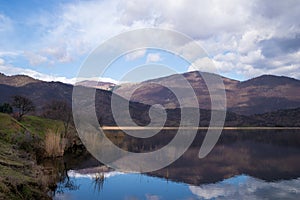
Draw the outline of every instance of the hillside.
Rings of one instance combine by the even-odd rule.
[[[300,106],[300,81],[292,78],[267,75],[262,76],[241,82],[224,77],[219,77],[223,80],[226,92],[228,110],[239,114],[246,115],[257,114],[284,109],[296,108]],[[180,80],[180,75],[173,75],[146,81],[136,84],[127,84],[121,85],[117,88],[116,93],[125,97],[129,90],[135,90],[131,98],[131,101],[139,102],[150,105],[157,104],[161,104],[168,108],[177,108],[180,106],[174,94],[167,88],[160,85],[161,84],[169,85],[184,94],[186,87]],[[193,88],[197,96],[199,103],[199,107],[202,109],[210,109],[210,100],[209,93],[204,80],[198,72],[188,72],[188,73],[181,74],[186,78]],[[185,106],[189,107],[190,97],[187,95],[183,101],[187,103]],[[202,73],[208,76],[219,76],[214,74]]]
[[[91,81],[85,80],[87,81],[81,81],[76,83],[77,86],[82,86],[96,88],[96,89],[109,90],[109,91],[113,89],[116,85],[116,84],[108,82],[103,82]]]
[[[115,125],[114,119],[112,115],[111,108],[111,99],[112,93],[108,91],[99,89],[95,89],[87,87],[79,86],[74,86],[69,84],[65,84],[60,82],[51,82],[39,81],[31,83],[26,84],[21,86],[12,86],[15,80],[15,76],[8,76],[2,75],[0,78],[3,81],[9,80],[10,85],[6,84],[0,84],[0,88],[1,94],[0,99],[0,103],[5,103],[3,102],[11,103],[13,95],[20,95],[32,100],[36,108],[34,115],[38,115],[39,116],[43,114],[45,106],[53,101],[62,101],[67,103],[71,108],[72,104],[72,97],[73,87],[83,87],[85,91],[96,91],[96,106],[97,116],[99,117],[99,121],[104,124],[111,125]],[[140,103],[130,102],[130,109],[134,120],[138,123],[144,124],[148,122],[149,118],[147,114],[149,106]],[[128,118],[125,117],[126,113],[122,106],[117,112],[123,117],[125,125]],[[118,101],[120,105],[126,105],[128,101],[123,98],[116,95],[116,101]]]
[[[253,115],[252,118],[254,118],[260,121],[264,122],[265,125],[268,126],[290,127],[300,127],[300,108],[295,108],[297,109],[293,109],[279,110],[274,112],[270,112],[262,114],[257,115]]]
[[[46,195],[50,185],[56,181],[55,179],[49,177],[50,174],[42,166],[37,164],[37,157],[43,152],[44,146],[45,134],[50,130],[54,131],[62,127],[62,122],[31,116],[26,116],[22,122],[19,122],[7,114],[0,113],[0,193],[0,199],[46,199],[50,198]]]
[[[20,87],[20,86],[24,86],[30,83],[36,83],[40,82],[39,80],[31,78],[31,77],[25,75],[21,75],[7,76],[1,73],[0,74],[0,84],[11,86]]]
[[[260,115],[259,114],[274,112],[278,110],[293,109],[300,107],[300,81],[292,78],[266,75],[242,82],[222,77],[226,90],[228,109],[225,126],[285,126],[283,125],[293,126],[297,123],[293,113],[285,112],[272,113],[273,118],[263,117],[270,114]],[[168,108],[166,126],[178,126],[180,119],[180,111],[178,102],[175,96],[170,90],[159,85],[163,83],[169,84],[184,92],[186,88],[178,79],[178,74],[147,81],[137,84],[127,84],[119,86],[117,90],[117,94],[123,95],[127,93],[129,88],[138,87],[131,98],[130,107],[130,116],[138,125],[146,125],[150,122],[149,111],[150,105],[159,103]],[[0,80],[4,81],[9,80],[10,85],[6,84],[0,84],[0,90],[2,95],[0,97],[0,103],[11,102],[13,95],[22,95],[32,100],[36,107],[35,115],[42,115],[44,106],[54,100],[65,101],[70,107],[72,103],[72,97],[73,85],[66,84],[58,82],[47,82],[41,81],[31,82],[21,86],[11,86],[16,85],[14,76],[9,76],[1,75]],[[209,109],[210,101],[207,88],[202,77],[198,73],[192,72],[183,74],[193,87],[198,97],[201,116],[199,126],[207,126],[210,119],[210,113]],[[111,105],[112,92],[104,90],[91,88],[82,86],[74,86],[83,88],[83,91],[96,91],[96,114],[101,125],[106,125],[111,126],[116,125],[115,120],[112,114]],[[128,105],[126,100],[120,96],[116,95],[118,109],[116,113],[120,116],[122,125],[127,125],[130,120],[124,108]],[[91,105],[83,99],[82,107],[87,108]],[[159,117],[151,119],[154,124],[160,124]],[[186,96],[185,101],[188,104],[190,97]],[[218,76],[213,74],[208,74],[212,76]],[[185,109],[195,109],[186,107]],[[298,113],[297,108],[294,112]],[[285,116],[284,119],[279,116]]]

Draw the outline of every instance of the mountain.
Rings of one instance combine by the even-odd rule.
[[[54,100],[65,101],[71,104],[71,97],[73,86],[71,85],[65,84],[58,82],[49,82],[40,81],[36,82],[28,83],[25,85],[17,86],[0,84],[0,90],[2,95],[0,97],[0,101],[1,103],[6,102],[11,102],[14,95],[19,95],[24,96],[32,100],[36,107],[37,112],[40,113],[43,107],[44,106]]]
[[[222,77],[224,82],[230,107],[227,112],[225,126],[300,126],[300,112],[299,95],[297,92],[300,88],[298,80],[285,77],[269,76],[262,76],[247,81],[241,82]],[[111,102],[113,93],[109,91],[81,86],[75,86],[58,82],[47,82],[34,79],[24,76],[7,76],[0,74],[0,104],[6,102],[11,103],[13,95],[22,95],[32,100],[36,107],[36,115],[42,115],[44,106],[54,100],[65,101],[71,106],[72,102],[72,93],[74,87],[81,87],[85,91],[96,91],[95,98],[96,113],[99,121],[102,125],[116,125],[115,119],[112,113]],[[164,88],[155,83],[167,82],[180,89],[185,90],[184,85],[177,82],[178,75],[171,76],[144,82],[137,84],[127,84],[126,87],[141,86],[133,95],[133,101],[129,101],[129,110],[130,116],[128,116],[124,108],[128,105],[128,101],[120,96],[115,95],[114,99],[117,103],[117,112],[121,119],[122,125],[126,126],[130,118],[139,125],[146,125],[150,123],[149,110],[151,104],[159,102],[169,108],[166,110],[167,116],[166,126],[179,126],[182,110],[178,108],[175,96],[170,93],[166,93],[168,88]],[[203,83],[203,79],[197,74],[193,72],[182,74],[187,78],[195,90],[201,101],[200,106],[206,107],[205,101],[209,104],[209,98],[207,89]],[[211,118],[211,110],[200,108],[200,126],[208,126]],[[275,101],[273,99],[280,99],[288,104],[275,104],[267,100]],[[160,124],[160,117],[152,117],[151,123],[156,124]],[[240,106],[235,107],[231,105],[239,104],[244,102],[248,103],[242,110]],[[153,113],[160,113],[160,108],[153,107]],[[186,107],[187,113],[192,112],[196,108]],[[83,108],[91,106],[85,102],[82,102]],[[262,110],[272,110],[260,115]],[[21,77],[23,82],[16,78]],[[124,92],[123,84],[120,87]],[[137,102],[141,97],[143,101]],[[238,112],[232,112],[235,108]],[[252,108],[254,114],[250,113]],[[292,109],[286,109],[286,108],[295,107]],[[187,102],[190,100],[186,97]],[[262,100],[258,101],[259,97]]]
[[[109,91],[113,89],[116,85],[116,84],[108,82],[102,82],[94,81],[84,80],[86,81],[81,81],[75,84],[78,85],[88,87],[90,87],[98,89],[107,90]]]
[[[300,107],[300,81],[292,78],[282,76],[264,75],[259,77],[251,79],[247,81],[241,82],[237,84],[236,91],[232,94],[237,97],[231,101],[230,110],[237,113],[253,114],[269,112],[274,111],[281,109],[287,109]]]
[[[59,82],[47,82],[33,79],[29,77],[25,76],[6,76],[1,73],[0,80],[0,104],[5,103],[3,102],[11,103],[13,95],[20,95],[28,98],[33,101],[33,102],[36,107],[35,115],[42,115],[44,111],[44,107],[48,104],[55,100],[58,101],[63,101],[67,103],[71,108],[72,104],[72,97],[73,87],[84,87],[85,91],[91,90],[95,90],[92,88],[81,86],[75,86]],[[102,124],[109,125],[115,125],[114,117],[113,117],[111,109],[111,101],[112,93],[109,91],[98,89],[96,89],[95,99],[96,109],[97,115],[99,120]],[[149,109],[149,106],[136,102],[130,102],[130,111],[134,121],[140,124],[145,124],[149,123],[149,117],[147,113]],[[116,94],[115,98],[119,105],[127,105],[128,101],[117,95]],[[120,116],[124,116],[123,119],[124,126],[128,120],[126,113],[123,109],[119,109],[118,112]],[[20,81],[17,77],[21,77],[24,82]]]
[[[299,108],[291,109],[277,110],[279,111],[270,112],[261,114],[253,115],[252,117],[261,122],[266,126],[288,127],[300,127],[300,106]]]
[[[30,83],[35,83],[40,82],[39,80],[31,78],[31,77],[25,75],[21,75],[7,76],[1,73],[0,74],[0,84],[11,86],[20,87],[20,86],[24,86]]]
[[[287,109],[300,107],[300,81],[292,78],[269,75],[264,75],[262,76],[245,81],[239,81],[220,76],[224,83],[226,94],[228,110],[239,114],[246,115],[256,114],[274,111],[281,109]],[[187,88],[185,84],[180,80],[183,75],[193,88],[198,99],[200,109],[210,109],[210,100],[209,93],[204,80],[198,72],[190,72],[182,74],[178,74],[146,81],[140,83],[132,84],[119,85],[116,90],[116,93],[124,97],[128,96],[128,91],[133,90],[134,92],[130,100],[133,101],[151,105],[156,104],[161,104],[167,108],[176,108],[180,107],[175,95],[167,88],[161,85],[162,84],[170,86],[183,94]],[[186,107],[192,106],[190,97],[186,96],[183,100]],[[203,73],[207,76],[219,76],[214,74]]]

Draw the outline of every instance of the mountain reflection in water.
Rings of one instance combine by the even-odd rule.
[[[79,187],[72,190],[65,187],[66,177],[58,183],[55,195],[56,199],[65,199],[67,195],[71,195],[73,199],[79,199],[80,194],[84,191],[85,195],[94,194],[95,188],[101,189],[102,199],[200,199],[241,199],[242,197],[252,199],[298,199],[300,195],[300,133],[291,130],[269,131],[223,131],[217,144],[207,157],[203,159],[198,158],[199,149],[206,132],[199,132],[190,148],[186,151],[182,157],[166,168],[146,174],[137,174],[116,172],[98,162],[91,156],[76,157],[74,163],[74,155],[66,156],[63,162],[67,162],[68,178]],[[146,139],[136,139],[118,131],[109,131],[105,133],[118,146],[129,151],[138,152],[154,151],[168,143],[174,136],[173,131],[163,131],[154,137]],[[126,197],[127,194],[133,194],[132,198]],[[90,199],[97,198],[90,195]],[[134,184],[130,188],[128,184]],[[108,188],[113,186],[113,190]]]
[[[198,186],[169,181],[167,182],[165,179],[157,178],[146,175],[116,172],[105,172],[104,175],[105,178],[101,186],[95,181],[98,173],[82,174],[78,171],[70,171],[69,175],[79,186],[78,190],[73,190],[67,189],[63,192],[57,193],[54,199],[81,199],[85,198],[92,199],[147,199],[151,200],[170,199],[225,199],[299,199],[300,193],[300,179],[284,180],[273,182],[268,182],[242,174],[242,175],[235,176],[216,183],[203,184]]]

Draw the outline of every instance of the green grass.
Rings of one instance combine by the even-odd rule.
[[[14,133],[22,131],[23,128],[17,123],[15,121],[10,115],[2,113],[0,113],[0,133],[4,134],[2,135],[7,135],[14,134]]]
[[[25,159],[21,156],[22,152],[14,148],[14,144],[11,144],[0,139],[0,175],[1,173],[0,180],[0,199],[33,199],[33,191],[35,191],[38,180],[34,174],[36,170],[34,170],[30,167],[31,165],[30,160]],[[22,191],[19,190],[21,186]],[[29,169],[30,173],[27,172]]]
[[[2,113],[0,113],[0,134],[1,138],[7,140],[5,141],[9,141],[17,134],[25,134],[23,133],[28,132],[31,134],[40,137],[42,140],[45,136],[45,134],[48,130],[52,130],[56,132],[60,132],[64,130],[63,124],[61,121],[53,120],[39,117],[35,116],[24,116],[22,120],[18,121],[10,116],[10,115]]]
[[[30,131],[31,133],[36,134],[41,137],[44,138],[46,133],[48,130],[52,130],[56,132],[60,132],[64,130],[63,124],[61,121],[48,119],[35,116],[25,116],[20,123],[24,126],[23,127]]]
[[[0,113],[0,199],[39,199],[45,195],[40,188],[40,181],[41,177],[35,174],[40,173],[40,168],[35,164],[31,164],[35,161],[27,156],[29,152],[36,152],[37,148],[40,144],[39,143],[45,139],[45,134],[50,131],[63,131],[63,123],[60,121],[47,119],[35,116],[26,116],[19,122],[8,114]]]

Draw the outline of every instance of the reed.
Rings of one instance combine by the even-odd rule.
[[[56,157],[63,156],[65,147],[65,143],[63,138],[62,138],[60,133],[57,132],[59,131],[48,130],[45,136],[45,147],[46,157]]]

